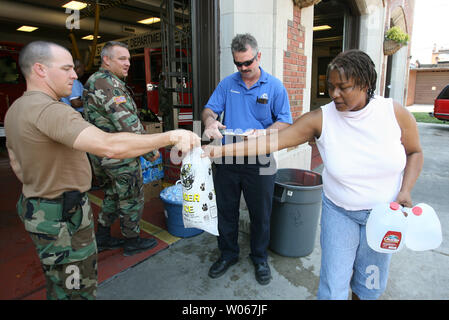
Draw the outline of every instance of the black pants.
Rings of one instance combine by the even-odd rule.
[[[214,183],[216,191],[218,212],[218,227],[219,231],[218,246],[224,259],[232,259],[238,257],[239,253],[238,238],[239,214],[240,197],[242,191],[247,204],[251,224],[250,231],[250,242],[251,250],[250,257],[254,263],[260,263],[267,260],[267,249],[270,237],[270,218],[272,206],[272,200],[274,188],[274,179],[275,175],[260,175],[261,166],[256,164],[221,164],[216,166],[216,171],[214,179]]]

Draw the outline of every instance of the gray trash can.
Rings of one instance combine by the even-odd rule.
[[[309,255],[313,250],[315,242],[318,219],[321,211],[322,189],[322,178],[320,174],[312,171],[297,169],[278,169],[275,179],[275,186],[271,218],[270,239],[270,249],[279,254],[284,256],[295,257],[301,257]]]

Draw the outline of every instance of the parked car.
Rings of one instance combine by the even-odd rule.
[[[440,120],[445,121],[449,121],[449,85],[447,85],[440,93],[435,100],[434,105],[434,110],[432,115],[431,113],[431,115]]]

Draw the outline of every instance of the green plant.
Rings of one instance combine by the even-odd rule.
[[[408,42],[410,38],[408,34],[402,31],[400,27],[396,26],[395,26],[391,28],[386,32],[386,38],[394,41],[404,45]]]
[[[444,124],[445,122],[430,116],[428,112],[414,112],[412,113],[415,118],[417,122],[432,123]]]

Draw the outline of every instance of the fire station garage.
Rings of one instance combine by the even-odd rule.
[[[100,51],[107,41],[120,41],[128,45],[131,56],[131,66],[125,82],[137,105],[139,116],[149,134],[179,128],[192,129],[200,123],[200,111],[218,83],[218,52],[217,19],[218,1],[184,0],[120,0],[112,1],[17,0],[1,1],[0,5],[0,138],[1,142],[0,157],[0,228],[1,284],[0,299],[45,299],[45,280],[35,248],[16,212],[16,205],[22,186],[10,168],[5,142],[3,123],[7,109],[26,89],[25,82],[18,65],[18,58],[21,48],[31,41],[40,40],[55,42],[67,48],[75,59],[84,64],[84,73],[77,74],[82,84],[100,67]],[[98,257],[99,283],[145,259],[180,239],[167,232],[163,204],[159,198],[159,192],[179,179],[179,163],[170,162],[170,148],[159,149],[161,157],[146,168],[145,205],[141,221],[141,236],[158,239],[158,245],[154,248],[131,257],[123,257],[121,249],[101,252]],[[89,195],[96,223],[104,195],[102,188],[92,188]],[[121,238],[118,220],[112,227],[112,235]],[[160,107],[159,100],[165,100],[165,105]],[[173,121],[165,121],[167,117]]]
[[[216,61],[206,62],[217,55],[217,38],[214,34],[216,27],[212,12],[216,9],[216,1],[207,2],[184,0],[130,0],[102,1],[16,0],[14,1],[1,1],[0,19],[1,27],[0,35],[2,62],[11,64],[22,46],[34,40],[43,40],[55,42],[69,49],[75,59],[80,60],[85,66],[85,71],[80,79],[85,81],[100,66],[100,50],[106,42],[112,40],[124,42],[128,45],[132,59],[127,84],[133,93],[137,105],[145,119],[153,121],[155,116],[160,115],[158,94],[159,80],[163,78],[163,91],[167,96],[172,111],[174,127],[192,128],[193,119],[199,120],[198,106],[205,102],[195,98],[196,93],[195,83],[201,75],[195,69],[197,61],[201,61],[203,74],[207,75],[208,88],[203,96],[203,100],[208,98],[217,83],[217,79],[210,79],[209,74],[215,74]],[[7,108],[20,93],[15,82],[23,83],[23,79],[20,73],[15,75],[9,75],[15,80],[3,81],[1,89],[1,122]],[[200,41],[208,41],[207,52],[202,54],[198,48]],[[207,31],[199,33],[198,26]],[[213,69],[207,72],[207,66]],[[8,88],[4,88],[4,84],[9,84]],[[192,26],[191,21],[197,22]]]

